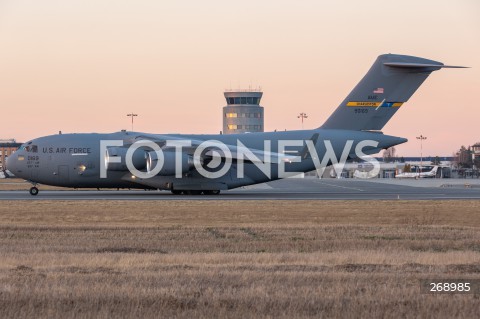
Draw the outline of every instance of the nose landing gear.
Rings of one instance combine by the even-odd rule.
[[[36,187],[37,183],[33,182],[29,182],[33,185],[32,186],[29,190],[30,195],[35,196],[39,193],[39,189]]]
[[[39,189],[37,187],[33,186],[32,186],[29,191],[29,192],[32,196],[36,196],[39,192]]]

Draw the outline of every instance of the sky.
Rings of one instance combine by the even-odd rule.
[[[421,134],[427,137],[423,145],[423,155],[451,156],[462,145],[468,146],[480,141],[479,130],[480,110],[476,101],[480,85],[480,4],[479,0],[327,1],[244,0],[240,1],[214,0],[193,1],[123,0],[0,0],[0,139],[11,138],[23,142],[36,137],[64,132],[112,132],[131,128],[128,113],[137,113],[133,130],[154,133],[218,133],[222,128],[222,108],[225,104],[223,90],[260,87],[264,93],[261,105],[265,107],[265,131],[301,129],[300,112],[308,113],[304,125],[307,130],[319,127],[343,100],[368,70],[378,55],[385,53],[409,54],[439,61],[449,65],[465,65],[470,69],[446,69],[434,72],[382,130],[386,134],[408,138],[409,142],[397,147],[398,156],[419,156],[420,146],[415,137]]]

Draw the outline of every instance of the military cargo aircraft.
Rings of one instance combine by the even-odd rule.
[[[386,135],[381,132],[382,128],[413,94],[431,73],[442,68],[462,68],[457,66],[447,66],[440,62],[412,56],[392,54],[385,54],[378,57],[368,72],[321,127],[311,130],[215,135],[155,134],[125,131],[108,134],[60,134],[37,138],[23,144],[7,161],[7,167],[16,176],[31,182],[30,194],[38,195],[38,184],[78,188],[133,188],[167,190],[175,194],[218,194],[223,190],[270,181],[317,169],[321,173],[326,166],[344,162],[349,159],[361,158],[366,161],[376,162],[370,155],[408,141],[404,138]]]

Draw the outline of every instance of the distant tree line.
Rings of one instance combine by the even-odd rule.
[[[463,144],[460,148],[455,154],[455,165],[458,170],[458,175],[465,178],[470,177],[474,178],[475,177],[480,177],[480,143],[477,143],[472,146],[466,147]]]
[[[384,150],[382,157],[383,157],[383,162],[387,163],[398,162],[404,163],[405,161],[404,157],[402,155],[399,159],[397,155],[396,156],[396,151],[395,147],[391,147],[389,148]]]
[[[460,149],[456,152],[455,157],[455,163],[458,169],[479,169],[480,167],[480,156],[475,158],[474,153],[474,147],[469,146],[468,148],[463,145],[462,145]],[[475,146],[480,145],[480,143],[478,143],[473,146]]]

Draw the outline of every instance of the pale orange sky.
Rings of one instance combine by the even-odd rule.
[[[265,130],[301,129],[298,112],[308,113],[304,128],[315,128],[321,125],[362,77],[379,54],[388,53],[416,55],[454,65],[467,65],[472,69],[450,69],[434,72],[384,129],[384,133],[409,138],[409,142],[397,148],[399,156],[419,156],[419,144],[414,137],[422,134],[428,138],[424,145],[424,155],[450,155],[463,144],[468,146],[480,140],[479,132],[480,108],[476,105],[480,82],[480,1],[281,1],[275,0],[211,1],[49,0],[0,0],[0,105],[1,109],[0,138],[15,138],[20,141],[59,132],[110,132],[131,128],[127,113],[136,112],[134,130],[155,133],[218,133],[222,127],[223,90],[230,88],[243,88],[260,85],[264,92]]]

